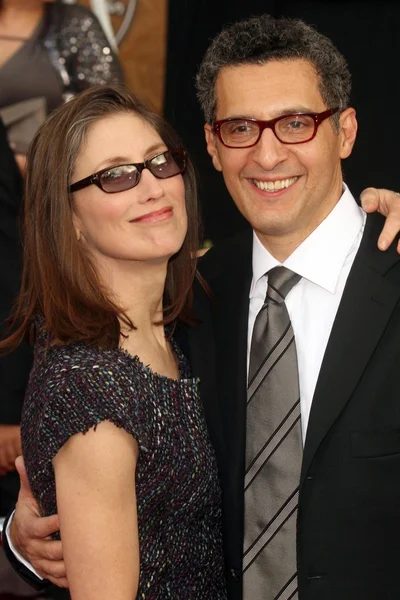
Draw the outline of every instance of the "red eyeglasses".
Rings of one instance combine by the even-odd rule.
[[[312,140],[315,136],[321,123],[326,119],[338,112],[340,108],[333,108],[320,113],[298,113],[281,116],[271,120],[261,120],[242,118],[232,118],[215,121],[212,125],[212,131],[226,147],[233,148],[248,148],[257,144],[263,132],[266,128],[270,128],[273,132],[279,141],[285,144],[296,144],[305,143]]]

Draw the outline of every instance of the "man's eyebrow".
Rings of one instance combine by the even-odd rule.
[[[305,113],[312,113],[317,111],[314,111],[308,107],[302,106],[295,106],[297,107],[292,107],[278,112],[280,113],[276,116],[285,116],[300,113],[300,114]]]
[[[274,111],[275,112],[275,116],[268,119],[258,119],[254,116],[249,114],[235,114],[225,118],[235,120],[244,120],[248,119],[259,120],[272,120],[281,116],[287,116],[295,114],[299,114],[319,112],[320,111],[315,111],[311,109],[302,105],[303,106],[297,106]]]

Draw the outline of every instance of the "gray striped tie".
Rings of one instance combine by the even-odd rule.
[[[265,302],[255,320],[251,343],[248,392],[246,439],[245,510],[244,568],[244,600],[297,600],[296,549],[296,525],[298,493],[302,455],[299,388],[296,350],[294,336],[284,298],[301,277],[284,267],[277,267],[268,272],[268,288]]]

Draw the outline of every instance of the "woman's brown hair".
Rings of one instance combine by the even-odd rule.
[[[29,332],[36,315],[43,315],[50,337],[57,343],[81,341],[111,349],[118,347],[121,320],[132,329],[134,325],[102,285],[88,253],[78,241],[73,224],[73,201],[68,189],[76,160],[91,125],[99,120],[122,112],[133,113],[151,126],[169,148],[181,147],[181,142],[172,127],[127,91],[110,86],[99,86],[88,89],[52,113],[37,133],[30,147],[25,190],[23,237],[24,259],[21,289],[10,321],[12,334],[0,344],[0,350],[14,349]],[[175,324],[178,319],[191,323],[191,290],[196,268],[193,257],[198,247],[198,219],[196,185],[193,166],[189,158],[184,177],[188,229],[182,248],[169,261],[166,278],[164,324]]]

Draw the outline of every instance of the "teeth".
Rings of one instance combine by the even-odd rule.
[[[280,190],[284,188],[287,188],[295,182],[299,177],[293,177],[284,180],[274,181],[275,182],[269,181],[263,181],[253,180],[253,183],[260,189],[267,191],[275,191]]]

